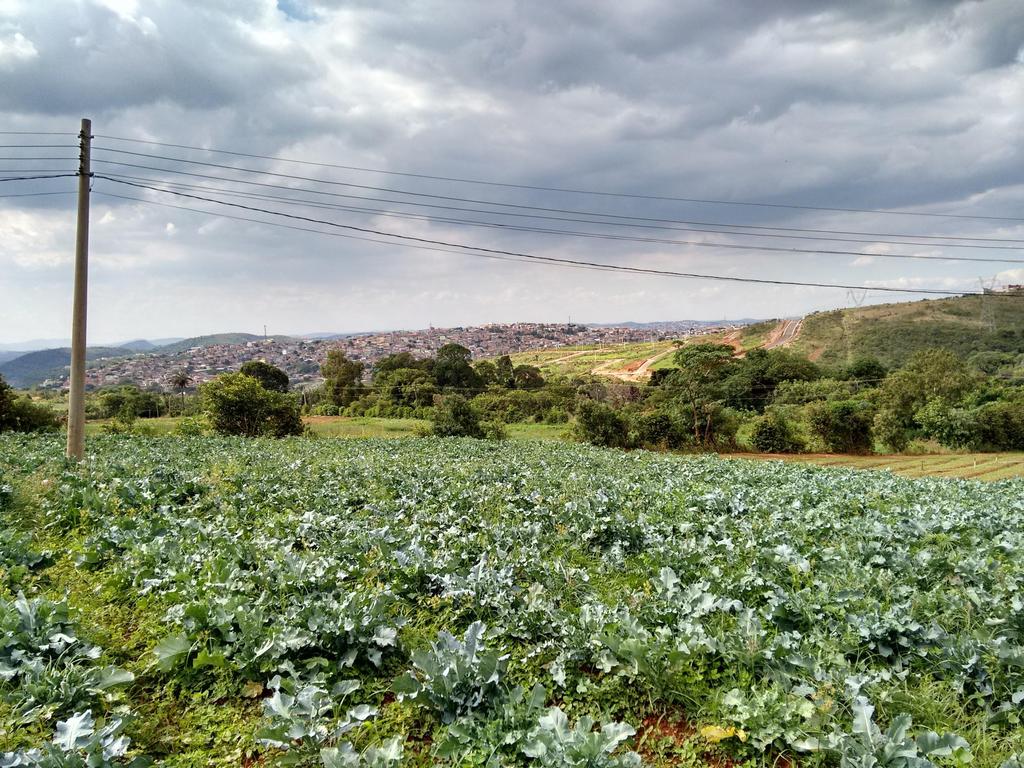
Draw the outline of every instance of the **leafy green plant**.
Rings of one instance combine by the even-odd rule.
[[[122,734],[124,723],[122,719],[114,719],[107,722],[97,722],[90,711],[74,713],[65,721],[58,722],[52,741],[36,749],[0,754],[0,765],[4,768],[112,768],[125,765],[124,758],[128,751],[130,740]],[[147,764],[142,758],[136,758],[127,764],[141,766]]]
[[[500,696],[499,684],[507,666],[508,656],[484,647],[486,626],[477,620],[468,627],[462,640],[442,631],[429,650],[414,651],[412,655],[413,670],[402,675],[394,681],[393,689],[401,699],[424,699],[446,724],[478,707],[489,705]]]
[[[873,721],[874,707],[862,696],[854,700],[851,732],[835,731],[825,742],[826,749],[839,757],[841,768],[927,768],[942,763],[964,765],[973,759],[967,742],[957,735],[948,733],[940,735],[932,731],[925,731],[913,736],[909,733],[913,723],[909,715],[898,715],[884,733]]]

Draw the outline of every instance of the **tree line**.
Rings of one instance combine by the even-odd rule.
[[[679,450],[858,453],[925,450],[937,444],[955,450],[1024,450],[1024,375],[1018,362],[974,355],[966,360],[947,350],[931,349],[915,353],[905,366],[891,371],[875,359],[863,357],[843,367],[823,366],[785,350],[754,350],[740,357],[728,344],[679,343],[670,367],[654,371],[648,383],[625,383],[589,376],[545,378],[536,366],[517,365],[507,356],[474,362],[469,348],[446,343],[434,356],[418,357],[406,352],[386,356],[371,366],[347,357],[341,350],[331,350],[322,365],[323,385],[295,393],[285,372],[263,361],[251,361],[194,389],[187,371],[175,373],[162,393],[125,385],[92,392],[86,402],[89,417],[109,420],[108,431],[133,431],[136,419],[169,414],[186,416],[179,429],[186,432],[214,431],[252,436],[283,436],[303,433],[303,416],[362,416],[429,419],[432,434],[500,438],[511,423],[570,424],[575,437],[603,446]],[[0,429],[53,429],[60,423],[49,407],[0,384]]]

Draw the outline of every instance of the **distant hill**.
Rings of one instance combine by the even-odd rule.
[[[176,353],[186,351],[193,348],[198,348],[228,344],[244,344],[251,341],[262,341],[264,336],[245,333],[222,333],[188,338],[163,346],[154,351],[161,353]],[[271,338],[279,340],[289,340],[291,337],[275,336]]]
[[[67,347],[25,353],[0,365],[0,373],[8,383],[15,387],[23,388],[37,385],[50,378],[62,378],[70,364],[71,349]],[[86,355],[88,361],[96,360],[101,358],[120,357],[137,354],[134,350],[121,347],[88,347]]]
[[[969,296],[877,305],[815,313],[805,316],[799,335],[790,348],[824,364],[839,365],[859,356],[873,356],[888,366],[900,366],[916,351],[935,347],[948,349],[963,357],[982,351],[1024,353],[1024,297],[1004,296]]]
[[[152,351],[158,348],[158,345],[145,339],[137,339],[118,345],[121,348],[132,350],[138,352],[145,352]]]
[[[25,354],[25,352],[16,350],[0,350],[0,365],[1,365],[7,362]]]

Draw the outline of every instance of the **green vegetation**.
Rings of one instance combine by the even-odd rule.
[[[0,435],[0,660],[0,755],[4,765],[120,765],[144,755],[163,765],[454,766],[476,765],[621,766],[814,764],[847,766],[1016,768],[1013,755],[1024,751],[1019,699],[1024,681],[1019,585],[1024,580],[1022,482],[981,483],[903,480],[887,474],[599,449],[581,445],[445,439],[364,440],[96,437],[87,464],[67,466],[60,436]]]
[[[301,434],[303,430],[298,404],[294,398],[276,389],[267,389],[258,378],[240,372],[224,374],[200,386],[200,396],[207,416],[213,429],[219,433],[252,437],[262,436],[279,437]],[[269,376],[272,386],[278,386],[279,377]],[[287,376],[283,384],[287,389]]]
[[[801,332],[791,349],[828,365],[843,365],[859,357],[872,357],[889,367],[902,367],[915,353],[932,348],[945,349],[965,359],[973,355],[1008,354],[1015,358],[1024,353],[1024,302],[1019,297],[981,296],[965,296],[953,298],[879,305],[810,314],[804,319]]]

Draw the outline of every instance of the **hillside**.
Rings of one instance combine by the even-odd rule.
[[[64,377],[70,363],[71,349],[66,347],[26,353],[0,365],[0,373],[8,383],[15,387],[29,387],[39,384],[48,379]],[[90,361],[106,358],[124,357],[137,354],[134,350],[122,347],[88,347],[86,357]]]
[[[186,351],[195,348],[202,348],[220,345],[227,345],[244,344],[251,341],[260,341],[265,338],[261,335],[257,335],[245,333],[221,333],[188,338],[163,346],[156,350],[163,354],[167,353],[172,354]],[[280,341],[289,341],[290,337],[276,336],[272,338]]]
[[[982,351],[1024,353],[1024,298],[997,296],[967,296],[954,298],[878,305],[814,313],[805,318],[799,335],[790,348],[824,364],[842,364],[860,356],[873,356],[888,366],[901,366],[914,352],[931,347],[946,348],[963,357]]]

